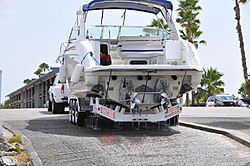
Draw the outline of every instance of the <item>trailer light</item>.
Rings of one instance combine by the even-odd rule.
[[[149,119],[143,119],[147,121]]]
[[[182,111],[182,107],[179,107],[180,111]]]
[[[102,110],[100,109],[102,108],[97,108],[98,111]]]
[[[132,119],[134,121],[137,119]]]

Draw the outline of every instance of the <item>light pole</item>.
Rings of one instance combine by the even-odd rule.
[[[0,105],[1,103],[1,93],[2,81],[2,70],[0,70]]]

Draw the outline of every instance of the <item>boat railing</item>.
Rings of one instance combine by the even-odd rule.
[[[97,39],[101,40],[105,39],[108,40],[112,40],[116,39],[116,40],[120,38],[120,36],[149,36],[147,37],[154,36],[160,36],[160,37],[163,41],[164,39],[166,40],[170,38],[170,30],[167,30],[155,27],[135,26],[126,26],[106,25],[95,25],[93,26],[86,26],[86,38],[91,40],[92,39]]]
[[[60,46],[59,53],[60,55],[63,54],[63,53],[67,47],[68,43],[69,42],[63,42],[63,44],[62,42]]]

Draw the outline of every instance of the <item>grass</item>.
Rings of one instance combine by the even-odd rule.
[[[15,145],[15,150],[20,153],[20,152],[25,151],[19,148],[21,147],[17,145],[16,147]]]
[[[17,152],[19,153],[15,154],[12,156],[11,157],[15,158],[18,162],[19,166],[33,166],[32,162],[30,161],[32,161],[29,155],[28,154],[26,149],[20,149],[20,146],[16,145],[18,146],[15,146],[16,153]],[[22,144],[21,137],[20,135],[14,134],[13,137],[9,138],[7,142],[11,144],[15,142],[19,142],[17,143]]]
[[[29,155],[27,154],[26,150],[14,156],[10,156],[14,158],[19,162],[17,163],[21,166],[28,166],[26,165],[32,166],[31,159]]]
[[[19,142],[17,143],[22,144],[21,137],[20,135],[16,134],[14,134],[13,137],[12,137],[8,139],[8,143],[10,143],[10,144],[14,142]]]

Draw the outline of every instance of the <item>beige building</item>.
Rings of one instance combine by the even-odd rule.
[[[12,108],[40,108],[45,107],[48,100],[48,90],[50,86],[53,82],[56,74],[59,72],[59,68],[57,67],[50,67],[51,71],[45,74],[41,74],[43,75],[37,79],[26,85],[7,95],[7,98],[8,96],[10,100],[10,104]]]

